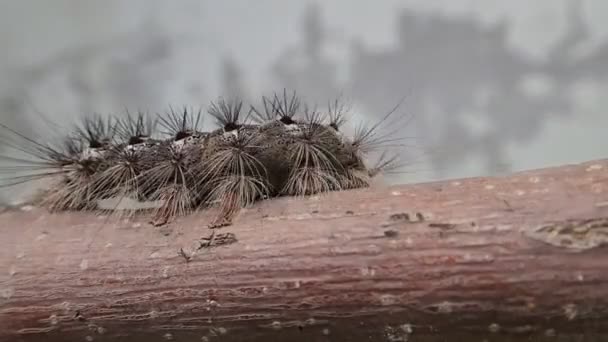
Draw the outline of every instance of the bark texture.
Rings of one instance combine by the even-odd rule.
[[[586,163],[518,173],[501,178],[478,178],[340,192],[298,199],[292,198],[272,199],[240,212],[233,225],[212,232],[205,227],[216,214],[213,210],[184,217],[164,228],[153,227],[143,218],[120,220],[113,217],[101,218],[89,213],[50,214],[41,208],[24,207],[7,210],[0,215],[0,341],[236,341],[240,340],[349,341],[514,341],[523,338],[538,341],[580,341],[583,333],[592,341],[608,337],[608,234],[608,159]]]

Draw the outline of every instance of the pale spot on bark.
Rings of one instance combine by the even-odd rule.
[[[568,320],[572,320],[576,318],[578,315],[578,310],[576,305],[569,303],[571,304],[567,304],[562,307],[564,313]]]
[[[608,207],[608,201],[603,201],[605,202],[599,202],[594,205],[599,208]]]
[[[360,272],[362,276],[369,276],[373,277],[374,276],[376,272],[375,271],[372,267],[364,267],[360,269]]]
[[[447,301],[446,301],[436,304],[437,312],[442,313],[451,313],[453,310],[452,305],[453,304]]]
[[[381,304],[381,305],[388,306],[397,304],[398,300],[398,299],[396,296],[388,294],[384,294],[386,295],[381,295],[379,299]]]

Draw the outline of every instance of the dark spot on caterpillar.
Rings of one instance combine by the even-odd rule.
[[[296,123],[292,118],[287,116],[282,116],[279,121],[286,125],[291,125]]]
[[[136,145],[141,144],[145,142],[144,137],[140,136],[135,136],[128,139],[128,145]]]
[[[92,140],[89,144],[89,147],[95,149],[101,148],[105,145],[100,142],[96,140]]]
[[[353,211],[349,210],[348,209],[345,213],[348,215],[352,215],[355,213]]]
[[[228,123],[223,127],[226,132],[230,132],[236,130],[238,130],[241,126],[235,123],[229,122],[231,123]]]
[[[186,132],[180,131],[175,136],[175,141],[179,141],[187,138],[191,136],[192,135]]]

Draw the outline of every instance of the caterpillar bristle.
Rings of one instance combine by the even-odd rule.
[[[187,184],[173,183],[162,186],[157,192],[154,197],[158,198],[158,200],[162,202],[160,206],[154,210],[153,217],[151,223],[155,226],[160,226],[171,222],[174,218],[187,215],[193,210],[193,204],[195,200],[192,195],[192,189],[188,188]]]
[[[162,134],[176,141],[178,141],[200,133],[202,128],[202,108],[197,111],[191,110],[184,106],[181,112],[176,112],[171,106],[169,112],[165,114],[165,116],[158,114],[158,123],[164,130],[160,132]]]
[[[96,180],[96,185],[100,190],[100,199],[105,199],[115,197],[121,198],[136,195],[133,197],[142,197],[137,180],[140,173],[145,169],[142,149],[129,148],[130,145],[120,145],[112,147],[109,151],[105,161],[107,166],[99,175]]]
[[[226,132],[229,132],[237,129],[248,121],[249,115],[243,120],[241,122],[241,110],[243,104],[241,100],[234,99],[230,100],[220,97],[215,104],[212,100],[208,113],[215,118],[218,126]]]
[[[208,202],[219,202],[219,212],[215,219],[211,225],[212,227],[225,225],[230,223],[239,209],[248,206],[269,193],[269,190],[265,181],[254,176],[231,174],[214,180],[211,185],[211,191],[208,196]]]
[[[34,162],[55,166],[72,159],[76,151],[72,146],[73,142],[69,139],[65,138],[58,144],[54,144],[50,142],[42,143],[21,133],[16,131],[5,125],[1,124],[0,125],[10,136],[3,135],[1,139],[3,147],[7,147],[18,155],[25,155],[34,159]],[[12,156],[6,156],[8,159]]]
[[[78,140],[83,140],[87,142],[89,148],[98,149],[109,146],[115,139],[117,132],[119,122],[114,117],[110,116],[104,119],[100,114],[95,113],[90,116],[82,116],[80,125],[76,125],[74,129],[74,137]]]
[[[249,113],[253,113],[252,119],[256,123],[262,125],[272,121],[276,120],[277,115],[277,111],[276,109],[277,105],[275,100],[271,100],[264,96],[262,98],[263,111],[258,110],[255,106],[251,105]]]
[[[324,117],[320,111],[318,111],[317,106],[312,107],[305,106],[303,110],[304,118],[301,124],[303,124],[307,127],[311,129],[318,129],[322,126],[324,121]]]
[[[344,174],[340,181],[341,186],[343,190],[357,189],[361,188],[365,188],[370,186],[373,176],[367,170],[354,168],[347,168]]]
[[[101,156],[89,150],[85,141],[74,136],[64,138],[61,144],[54,145],[41,143],[0,123],[2,128],[13,135],[14,140],[3,140],[3,145],[12,149],[18,156],[2,155],[0,159],[17,165],[0,167],[0,173],[5,174],[14,171],[25,171],[25,174],[7,177],[0,180],[0,187],[7,187],[39,180],[45,180],[51,182],[51,187],[56,191],[50,191],[38,198],[39,202],[53,211],[90,209],[95,207],[95,202],[92,200],[96,194],[93,180],[96,174],[102,166]]]
[[[327,113],[329,120],[328,126],[336,130],[336,131],[340,131],[343,126],[347,121],[346,115],[350,108],[347,107],[345,103],[338,98],[336,98],[333,102],[329,101],[327,108]]]
[[[52,187],[53,191],[51,191],[40,201],[41,205],[48,208],[51,212],[73,210],[91,210],[96,208],[96,203],[94,199],[95,193],[91,187],[92,181],[92,175],[84,172],[74,172],[71,177],[63,179]]]
[[[342,189],[342,185],[337,177],[337,174],[329,170],[327,170],[317,166],[304,166],[302,167],[294,168],[283,191],[284,194],[292,196],[305,196],[328,192]]]
[[[190,212],[198,199],[200,192],[196,178],[195,169],[200,160],[200,151],[197,151],[197,146],[182,139],[164,142],[152,148],[155,152],[150,163],[151,167],[140,174],[142,188],[148,193],[145,200],[154,201],[161,201],[161,206],[154,213],[154,224],[159,225],[171,221],[177,216],[183,216]]]
[[[334,153],[340,144],[340,140],[327,127],[322,124],[323,118],[318,111],[305,108],[305,119],[300,125],[300,129],[291,142],[291,150],[288,156],[290,173],[287,183],[283,191],[284,194],[295,196],[309,195],[314,193],[331,191],[340,189],[339,175],[342,170],[342,166]]]
[[[272,123],[277,121],[285,125],[291,125],[296,124],[295,116],[298,114],[301,106],[300,100],[295,91],[293,91],[290,98],[287,94],[287,90],[284,88],[282,97],[275,93],[273,95],[272,100],[271,100],[265,96],[262,97],[262,103],[264,108],[263,112],[256,109],[255,107],[251,106],[251,110],[255,115],[255,122],[262,124]]]
[[[284,89],[282,98],[280,98],[275,92],[274,97],[275,109],[278,116],[278,121],[279,121],[286,125],[290,125],[295,123],[294,118],[300,108],[300,100],[297,96],[296,91],[293,92],[290,98],[288,98],[286,89]]]
[[[200,181],[208,194],[205,203],[209,204],[220,201],[220,212],[212,226],[228,224],[232,219],[234,211],[253,202],[257,199],[269,193],[269,187],[267,183],[267,171],[265,166],[257,157],[261,147],[258,143],[259,136],[253,131],[247,127],[242,127],[227,135],[215,136],[213,141],[205,146],[206,153],[202,159]]]
[[[351,146],[359,153],[365,155],[378,150],[385,150],[389,148],[402,148],[406,146],[402,143],[409,138],[398,135],[409,122],[402,123],[389,121],[389,119],[393,119],[395,114],[404,100],[403,98],[401,101],[379,120],[371,125],[368,123],[360,123],[355,129],[351,142]],[[383,125],[390,130],[382,132]],[[398,121],[403,118],[396,117]]]
[[[9,164],[0,166],[0,174],[8,176],[0,181],[0,187],[48,179],[53,181],[48,189],[36,195],[36,202],[52,210],[95,210],[113,217],[123,218],[151,208],[151,223],[156,226],[167,224],[198,209],[218,205],[218,213],[210,226],[219,227],[230,224],[239,210],[261,199],[282,196],[306,196],[328,192],[367,187],[378,174],[390,173],[402,166],[397,156],[387,153],[388,148],[402,147],[401,138],[392,136],[401,128],[393,120],[396,107],[373,125],[358,125],[350,139],[341,129],[347,122],[349,109],[339,98],[328,102],[326,111],[322,112],[301,102],[297,94],[283,89],[282,93],[262,97],[262,110],[251,107],[248,114],[243,113],[243,102],[237,99],[227,100],[221,97],[211,102],[207,112],[220,127],[208,133],[202,130],[202,108],[197,111],[184,107],[177,110],[170,106],[168,112],[153,117],[141,111],[120,117],[95,114],[82,118],[58,144],[40,143],[0,123],[0,127],[12,137],[0,136],[0,143],[17,153],[0,155],[0,160]],[[379,160],[370,167],[366,166],[369,154],[382,149]],[[119,208],[124,201],[135,201],[135,207]],[[118,201],[109,208],[97,204],[109,200]],[[20,174],[12,177],[11,172]]]
[[[200,173],[200,180],[206,182],[226,176],[230,175],[249,176],[260,178],[266,177],[266,169],[262,162],[260,162],[256,156],[259,152],[261,147],[258,143],[259,138],[254,132],[242,127],[233,133],[227,133],[223,135],[210,138],[204,148],[201,160]]]
[[[156,132],[158,122],[157,118],[153,119],[148,113],[140,111],[137,112],[135,117],[127,110],[124,117],[116,117],[117,123],[116,129],[119,137],[120,137],[122,142],[126,142],[129,145],[135,145],[140,144],[152,138]]]
[[[387,151],[383,151],[382,153],[376,162],[374,166],[369,169],[368,173],[370,176],[372,178],[379,174],[388,174],[394,171],[403,168],[404,164],[400,162],[400,156],[395,153],[389,155]]]

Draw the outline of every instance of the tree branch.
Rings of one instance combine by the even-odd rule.
[[[334,340],[443,341],[447,333],[456,341],[485,335],[493,341],[507,341],[514,333],[556,341],[585,331],[589,336],[608,336],[608,250],[602,246],[608,241],[608,159],[589,163],[517,173],[503,178],[478,178],[341,192],[299,199],[289,198],[267,200],[241,212],[234,225],[217,230],[213,236],[206,226],[214,214],[214,209],[190,216],[161,229],[148,225],[147,217],[126,222],[99,218],[87,213],[49,214],[42,209],[25,207],[0,214],[0,264],[4,270],[0,277],[0,341],[83,341],[120,340],[137,341],[290,340],[299,341]]]

